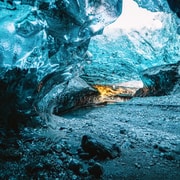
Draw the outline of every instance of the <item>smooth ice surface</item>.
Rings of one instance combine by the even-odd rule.
[[[111,1],[107,0],[102,3],[102,2],[70,0],[68,1],[22,1],[19,5],[16,0],[11,3],[5,2],[0,2],[0,8],[1,12],[0,17],[0,35],[1,39],[0,44],[0,67],[18,67],[22,69],[27,69],[34,68],[38,69],[38,79],[39,81],[48,74],[53,72],[56,70],[64,70],[71,67],[77,74],[81,73],[75,68],[79,68],[79,63],[81,64],[85,55],[89,40],[91,37],[102,32],[103,28],[115,20],[121,14],[122,8],[122,0],[115,0]]]

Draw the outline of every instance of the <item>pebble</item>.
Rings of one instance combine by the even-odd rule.
[[[82,165],[79,160],[75,159],[70,159],[69,165],[69,169],[73,171],[74,173],[79,174],[80,173],[80,169],[82,166]]]
[[[123,162],[120,164],[123,165],[123,166],[127,164]]]
[[[154,122],[150,120],[149,122],[148,120],[148,125],[152,125],[153,123]]]
[[[126,129],[122,127],[120,130],[120,134],[126,134],[127,132],[127,130]]]
[[[168,147],[159,145],[158,149],[159,149],[160,152],[167,152],[168,151]]]
[[[160,153],[160,157],[163,157],[164,155],[164,153]]]
[[[60,158],[61,160],[65,160],[67,157],[67,155],[63,152],[60,153]]]
[[[139,163],[135,163],[135,168],[136,166],[139,170],[141,167]]]
[[[153,162],[149,162],[149,166],[154,166],[156,164]]]
[[[52,146],[52,148],[56,153],[60,153],[62,150],[62,146],[59,144],[54,144],[56,145]]]
[[[175,160],[175,156],[174,153],[170,152],[166,153],[165,152],[164,157],[168,160]]]
[[[63,130],[67,128],[65,127],[63,127],[63,126],[59,128],[59,130]]]
[[[121,148],[124,149],[131,149],[133,147],[132,143],[128,140],[127,140],[122,144]]]
[[[178,144],[177,145],[174,151],[176,154],[180,155],[180,143]]]
[[[72,178],[72,180],[77,180],[79,178],[75,175],[73,175]]]
[[[93,164],[95,165],[89,167],[88,169],[89,173],[97,178],[101,177],[101,176],[103,173],[103,168],[101,164],[97,163]]]

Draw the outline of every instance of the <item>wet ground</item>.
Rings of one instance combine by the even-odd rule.
[[[1,150],[0,161],[0,175],[1,179],[10,178],[25,179],[35,179],[39,178],[46,179],[108,179],[116,180],[123,179],[140,179],[145,180],[147,179],[180,180],[180,95],[173,96],[152,97],[140,98],[135,98],[123,103],[111,104],[93,107],[79,109],[60,116],[52,116],[52,122],[49,122],[48,125],[42,128],[24,128],[18,137],[6,137],[2,135],[0,143]],[[79,156],[79,152],[81,148],[81,140],[84,135],[89,135],[97,141],[107,144],[114,144],[120,148],[120,156],[112,159],[109,158],[102,160],[95,158],[86,159]],[[102,172],[97,176],[87,169],[94,164],[98,164]]]

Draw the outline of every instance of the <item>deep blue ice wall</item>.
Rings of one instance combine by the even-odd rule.
[[[87,57],[87,49],[91,37],[101,33],[104,27],[116,20],[118,16],[120,16],[122,9],[122,0],[89,1],[69,0],[64,0],[50,1],[44,0],[34,1],[24,0],[20,1],[0,1],[0,82],[1,86],[0,97],[0,106],[2,110],[0,116],[0,127],[5,125],[16,128],[17,124],[16,121],[23,118],[21,115],[29,117],[39,109],[35,106],[45,97],[47,97],[45,103],[51,101],[51,96],[46,95],[51,92],[52,89],[59,85],[59,91],[55,91],[56,94],[52,97],[60,96],[61,92],[65,89],[67,90],[68,84],[72,79],[77,77],[81,74],[81,70],[83,63]],[[75,85],[78,84],[75,80]]]

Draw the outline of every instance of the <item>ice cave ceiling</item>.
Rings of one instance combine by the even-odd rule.
[[[98,92],[104,93],[102,88],[106,87],[106,90],[110,95],[114,93],[133,96],[135,92],[134,88],[139,89],[143,81],[144,88],[135,95],[146,95],[146,89],[150,88],[150,95],[162,95],[172,92],[178,92],[179,88],[180,22],[180,0],[145,0],[141,1],[137,0],[95,0],[28,0],[12,0],[10,1],[0,0],[0,81],[1,88],[0,93],[1,108],[8,112],[6,118],[11,118],[11,112],[18,112],[26,114],[32,113],[32,109],[40,114],[49,113],[53,113],[57,114],[83,104],[94,103]],[[0,118],[5,119],[3,112]]]

